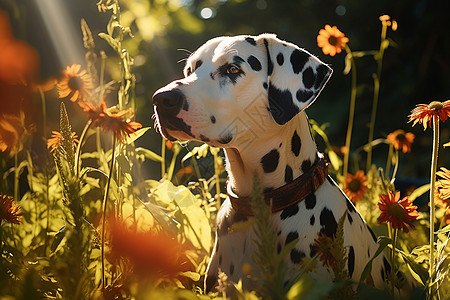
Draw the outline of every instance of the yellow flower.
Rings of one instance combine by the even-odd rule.
[[[392,145],[393,145],[396,150],[402,150],[403,153],[406,153],[411,152],[411,144],[414,142],[415,136],[413,133],[405,133],[405,131],[401,129],[399,129],[389,134],[388,134],[387,138]]]
[[[323,54],[333,56],[337,53],[340,53],[345,46],[350,40],[335,26],[331,27],[330,25],[326,25],[325,28],[320,30],[317,38],[317,42],[318,46],[322,48]]]
[[[21,223],[20,216],[24,215],[23,214],[20,209],[20,205],[14,204],[13,198],[9,196],[5,196],[0,194],[0,223],[4,220],[10,223],[19,224]]]
[[[411,111],[411,115],[409,117],[409,122],[414,121],[412,127],[419,123],[423,124],[424,130],[427,128],[427,123],[431,128],[431,123],[434,117],[444,123],[450,115],[450,99],[442,103],[438,101],[434,101],[429,104],[419,104]]]
[[[79,64],[74,64],[71,66],[67,66],[63,73],[63,77],[56,86],[58,90],[59,98],[65,98],[71,95],[70,100],[73,102],[83,99],[85,96],[90,94],[90,89],[94,88],[91,82],[91,78],[89,74],[88,75],[85,69],[79,72],[81,67]]]
[[[367,175],[366,177],[363,170],[358,170],[355,175],[350,175],[352,174],[348,173],[344,183],[344,187],[343,190],[350,200],[354,203],[357,201],[362,199],[367,190],[367,184],[366,186],[367,179]]]

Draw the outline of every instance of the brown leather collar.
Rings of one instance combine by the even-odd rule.
[[[328,163],[324,160],[323,156],[320,156],[319,160],[312,166],[310,170],[303,174],[292,182],[274,190],[264,193],[265,202],[272,208],[272,213],[279,212],[292,205],[301,202],[309,195],[314,193],[324,182],[328,174]],[[251,205],[251,197],[239,197],[231,190],[231,186],[228,184],[227,191],[228,197],[230,198],[231,204],[236,213],[248,216],[254,216]]]

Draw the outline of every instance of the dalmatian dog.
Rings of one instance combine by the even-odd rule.
[[[315,101],[332,74],[331,68],[306,51],[291,43],[280,40],[274,34],[262,34],[258,36],[219,37],[210,40],[189,56],[184,69],[184,78],[177,80],[158,90],[153,96],[154,116],[157,130],[166,138],[173,141],[195,140],[204,142],[212,146],[224,148],[228,176],[228,197],[223,203],[217,217],[216,239],[205,280],[205,291],[213,290],[217,284],[219,271],[224,272],[231,282],[243,281],[244,286],[250,283],[241,266],[248,264],[256,271],[251,254],[256,251],[254,230],[251,226],[243,230],[233,230],[233,224],[246,220],[252,216],[238,210],[239,199],[245,205],[252,193],[254,173],[258,176],[265,193],[271,193],[288,186],[310,172],[322,159],[310,132],[307,116],[304,110]],[[277,249],[279,253],[286,244],[298,239],[297,243],[287,255],[286,260],[291,270],[290,275],[292,279],[300,272],[302,259],[314,257],[317,252],[314,242],[320,233],[333,237],[336,233],[339,219],[346,213],[344,224],[344,245],[346,249],[348,278],[357,283],[364,268],[378,248],[374,234],[336,183],[327,175],[304,199],[281,207],[270,216],[278,234]],[[370,280],[376,288],[384,287],[390,273],[390,266],[385,256],[381,255],[374,259]],[[311,275],[333,281],[333,271],[319,263]]]

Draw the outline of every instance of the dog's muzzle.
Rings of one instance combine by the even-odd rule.
[[[171,140],[176,140],[168,134],[167,130],[177,131],[181,131],[186,133],[190,135],[191,133],[190,127],[181,119],[177,117],[181,109],[188,110],[188,106],[185,95],[178,89],[171,89],[173,90],[157,91],[153,96],[153,104],[154,108],[156,125],[160,132],[167,138]]]

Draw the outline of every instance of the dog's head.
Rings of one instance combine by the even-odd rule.
[[[274,34],[263,34],[255,37],[248,36],[220,37],[210,40],[189,56],[184,69],[184,78],[174,81],[156,92],[153,97],[156,126],[163,136],[171,140],[199,140],[217,147],[235,147],[252,141],[255,137],[263,138],[282,130],[282,126],[307,107],[315,100],[330,77],[332,72],[330,68],[308,52],[291,43],[279,40]]]

